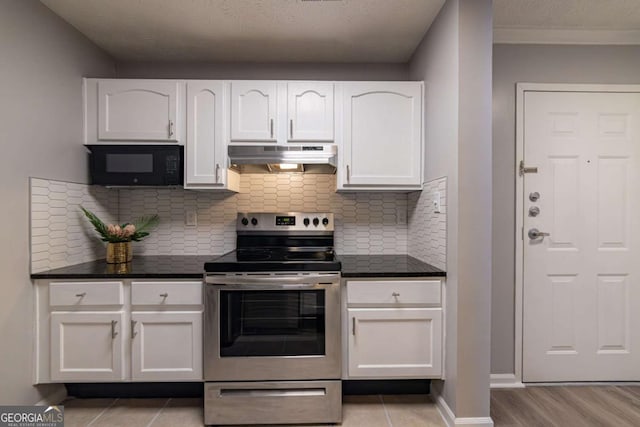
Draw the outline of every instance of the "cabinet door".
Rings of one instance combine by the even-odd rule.
[[[276,125],[277,107],[277,86],[275,82],[269,82],[253,81],[247,82],[233,81],[231,85],[231,133],[230,138],[232,142],[241,142],[245,141],[252,142],[275,142],[277,133]]]
[[[202,380],[202,312],[132,312],[131,320],[132,360],[132,381],[177,380]]]
[[[393,378],[417,377],[422,378],[428,377],[435,378],[441,376],[442,332],[441,319],[442,309],[412,308],[395,309],[391,308],[372,308],[370,309],[348,309],[349,334],[348,343],[348,377]]]
[[[343,84],[343,149],[344,163],[339,173],[343,175],[342,186],[409,186],[420,187],[422,178],[422,85],[418,82],[354,82]]]
[[[178,142],[177,116],[178,104],[178,81],[137,80],[124,80],[98,80],[98,140],[158,141]]]
[[[287,84],[288,102],[288,141],[295,142],[306,142],[325,141],[329,142],[334,140],[334,83],[312,82],[291,82]]]
[[[122,325],[124,316],[122,312],[51,312],[51,380],[56,381],[72,382],[93,381],[118,381],[123,379],[123,350]]]
[[[224,140],[223,125],[224,85],[222,81],[189,81],[187,85],[187,139],[185,148],[186,154],[185,187],[203,185],[224,186],[226,179],[225,151],[226,147]]]

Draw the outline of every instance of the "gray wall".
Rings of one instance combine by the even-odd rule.
[[[0,404],[34,404],[54,388],[32,386],[34,335],[33,286],[29,278],[29,193],[28,180],[29,176],[46,177],[81,182],[86,181],[86,157],[81,147],[82,112],[81,77],[85,75],[102,76],[113,76],[115,72],[114,62],[74,29],[37,1],[1,0],[0,5],[0,113],[2,120],[1,145],[3,149],[3,159],[0,173],[2,209],[0,213],[0,223],[4,224],[3,231],[3,243],[0,247],[0,275],[2,294],[0,303]]]
[[[527,45],[495,45],[493,57],[493,239],[492,262],[493,266],[492,321],[491,345],[492,349],[491,373],[514,373],[514,299],[515,277],[514,264],[515,242],[515,95],[516,82],[556,83],[599,83],[640,84],[640,46],[575,46]]]
[[[173,63],[141,62],[123,62],[117,64],[117,76],[121,78],[173,78],[196,79],[239,79],[314,80],[404,80],[408,80],[408,64],[342,64],[292,63]]]
[[[489,417],[490,332],[486,326],[490,323],[491,264],[491,101],[492,7],[492,0],[448,0],[422,42],[410,64],[410,78],[425,81],[426,99],[425,121],[426,131],[426,180],[444,175],[448,177],[447,212],[448,233],[447,238],[446,336],[445,382],[434,385],[434,391],[442,396],[457,417]]]

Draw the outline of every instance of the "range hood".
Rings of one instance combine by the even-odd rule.
[[[230,168],[241,173],[267,173],[290,172],[300,172],[320,174],[335,174],[337,163],[337,146],[328,144],[326,145],[284,146],[271,145],[267,146],[228,146],[228,153]]]

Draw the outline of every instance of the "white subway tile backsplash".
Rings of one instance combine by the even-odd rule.
[[[102,187],[31,178],[31,233],[32,271],[37,272],[105,257],[104,246],[78,207],[82,205],[107,222],[127,222],[143,215],[159,214],[160,218],[159,226],[143,241],[134,244],[134,255],[185,254],[211,255],[225,253],[235,248],[235,222],[237,212],[268,211],[322,211],[333,212],[335,216],[336,251],[343,254],[401,254],[406,253],[445,269],[446,254],[446,178],[426,183],[424,191],[406,194],[381,192],[335,193],[335,175],[276,174],[272,175],[241,175],[239,194],[159,188],[149,189],[106,189]],[[431,204],[432,196],[435,191],[441,192],[441,214],[433,214]],[[195,211],[197,218],[197,226],[186,226],[185,219],[186,211]]]
[[[395,216],[397,207],[407,209],[407,194],[395,193],[335,193],[335,175],[288,174],[270,175],[247,174],[241,176],[239,194],[203,192],[176,189],[172,190],[156,189],[132,189],[120,190],[120,221],[126,221],[145,214],[159,213],[161,221],[157,229],[147,238],[136,245],[135,254],[219,254],[235,249],[235,221],[237,212],[322,211],[334,212],[336,220],[336,249],[339,253],[360,254],[388,254],[407,253],[407,225],[398,225]],[[199,221],[196,227],[185,226],[186,210],[195,210]]]
[[[104,246],[80,210],[80,205],[92,211],[104,220],[113,222],[117,218],[118,202],[117,191],[88,185],[35,178],[30,179],[31,204],[31,271],[34,273],[65,266],[85,262],[104,257]]]
[[[447,233],[446,210],[447,203],[446,192],[447,182],[446,177],[425,183],[423,191],[410,193],[408,197],[409,212],[408,229],[408,254],[446,271],[446,237]],[[433,202],[435,192],[439,192],[441,205],[439,214],[434,211]]]

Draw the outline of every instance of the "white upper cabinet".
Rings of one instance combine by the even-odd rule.
[[[334,138],[334,84],[330,82],[288,82],[287,86],[288,106],[288,135],[287,140],[291,142],[332,142]]]
[[[423,142],[422,137],[422,82],[349,82],[342,85],[342,122],[341,160],[338,172],[338,189],[415,190],[422,189]]]
[[[108,79],[97,81],[97,141],[154,141],[179,142],[180,123],[179,118],[179,82],[174,80],[152,80]],[[92,121],[96,118],[92,108],[87,108],[87,125],[91,126]]]
[[[226,96],[224,81],[188,81],[186,84],[187,138],[185,146],[185,188],[207,188],[211,189],[220,188],[229,188],[237,190],[234,185],[237,181],[237,174],[232,171],[228,171],[226,166],[227,160],[225,133],[225,113],[224,109]]]
[[[277,138],[277,85],[275,81],[231,81],[231,127],[230,138],[231,142],[276,142]]]

